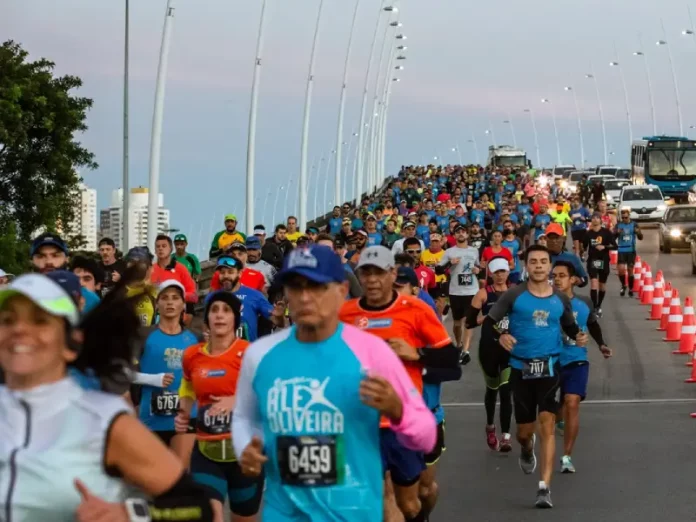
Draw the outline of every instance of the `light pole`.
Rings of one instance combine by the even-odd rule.
[[[308,145],[310,116],[313,86],[314,82],[314,74],[316,54],[322,12],[324,0],[319,0],[319,5],[311,54],[307,84],[303,123],[301,153],[300,177],[298,186],[299,194],[299,208],[298,225],[302,231],[306,229],[307,219],[307,167]]]
[[[456,152],[457,154],[458,159],[460,167],[462,164],[463,166],[462,155],[461,157],[461,152],[458,145],[457,146],[452,148],[452,152]]]
[[[341,194],[341,173],[342,163],[343,141],[343,131],[345,106],[348,78],[348,74],[353,40],[360,0],[356,0],[351,26],[345,62],[339,107],[338,128],[337,134],[335,190],[335,200],[337,203],[342,201]]]
[[[639,41],[639,50],[633,53],[633,55],[642,58],[644,65],[648,89],[651,112],[651,116],[653,129],[653,135],[656,136],[657,134],[657,129],[655,108],[651,77],[650,70],[648,62],[647,57],[643,51],[642,39],[639,33],[638,37]]]
[[[279,197],[281,192],[283,191],[285,187],[284,186],[280,186],[277,190],[276,192],[276,196],[273,209],[272,218],[272,225],[274,229],[276,225],[276,212],[278,204]]]
[[[261,12],[256,51],[254,70],[252,82],[252,87],[248,133],[247,163],[246,180],[246,216],[247,234],[252,236],[255,219],[254,214],[255,148],[257,115],[260,75],[262,62],[263,39],[265,22],[266,0],[262,1]]]
[[[488,129],[487,128],[484,132],[484,134],[490,137],[492,146],[495,147],[496,144],[495,139],[493,136],[493,134],[492,130]]]
[[[623,71],[618,61],[613,61],[609,63],[610,67],[614,67],[618,69],[620,77],[622,84],[625,101],[625,105],[627,121],[629,136],[629,143],[632,144],[633,138],[632,124],[628,94],[625,78]]]
[[[537,129],[533,110],[529,108],[524,110],[525,113],[529,113],[532,125],[533,132],[536,152],[537,162],[537,168],[541,168],[540,151]]]
[[[468,140],[468,142],[473,144],[474,149],[476,157],[476,161],[478,165],[481,165],[480,158],[480,156],[477,142],[474,134],[472,132],[472,139]]]
[[[558,130],[554,108],[550,100],[546,98],[542,98],[540,102],[551,105],[550,106],[556,143],[557,155],[557,165],[562,165],[561,154],[560,142]]]
[[[129,248],[128,234],[129,226],[129,211],[130,207],[129,196],[129,97],[129,0],[125,0],[124,69],[123,104],[123,166],[122,183],[123,187],[122,216],[122,241],[119,242],[119,246],[124,254],[128,252]]]
[[[403,61],[407,58],[403,55],[396,56],[396,50],[404,51],[406,46],[397,46],[393,43],[390,57],[384,81],[379,124],[378,130],[377,149],[377,163],[376,170],[378,174],[377,185],[386,177],[386,137],[388,110],[390,102],[393,84],[401,81],[398,77],[391,78],[391,70],[395,61],[399,60]],[[397,40],[407,38],[403,35],[397,35]],[[404,70],[403,66],[397,66],[393,69],[400,70]]]
[[[338,200],[335,204],[339,205],[346,201],[350,201],[349,195],[347,189],[348,171],[348,167],[351,155],[351,151],[353,147],[354,139],[356,137],[358,137],[358,133],[353,130],[350,140],[348,143],[348,149],[345,160],[344,172],[343,181],[343,200]]]
[[[489,127],[488,125],[489,133],[490,135],[492,140],[493,146],[497,146],[497,140],[495,134],[494,127],[489,117]]]
[[[603,142],[603,150],[604,164],[608,164],[608,155],[607,140],[606,131],[603,108],[600,93],[599,87],[596,76],[595,76],[593,67],[591,67],[592,72],[585,75],[586,78],[592,80],[595,86],[597,98]]]
[[[161,140],[167,68],[172,26],[174,15],[174,9],[171,5],[173,0],[167,0],[165,19],[158,69],[153,116],[150,156],[148,205],[148,221],[147,246],[153,249],[158,231],[159,191],[159,183],[161,152]],[[124,236],[128,234],[128,230],[124,230]],[[124,193],[124,200],[129,196]]]
[[[266,194],[264,201],[263,208],[262,221],[265,222],[265,220],[267,208],[268,199],[271,193],[270,189]],[[252,235],[253,233],[253,228],[252,230]]]
[[[581,118],[579,105],[576,91],[574,90],[572,86],[565,86],[564,90],[572,93],[576,110],[577,120],[579,135],[581,158],[581,168],[585,169],[584,168],[585,164],[585,157],[584,140],[582,128]]]
[[[511,118],[512,117],[508,116],[508,119],[503,121],[504,124],[508,124],[510,127],[513,143],[513,147],[517,148],[517,143],[516,136],[513,123]]]
[[[356,202],[360,201],[362,196],[365,140],[365,136],[371,124],[366,121],[367,98],[369,87],[369,81],[376,41],[378,36],[379,25],[382,11],[391,12],[398,12],[398,8],[390,6],[382,7],[380,5],[374,33],[369,55],[362,100],[360,120],[359,126],[360,130],[358,138],[358,142],[355,179],[356,183],[356,191],[355,196]]]
[[[331,164],[332,158],[336,153],[336,150],[332,150],[330,155],[327,161],[327,166],[325,174],[324,186],[324,190],[322,204],[325,205],[328,200],[327,195],[328,186],[329,172],[329,168]],[[318,211],[315,207],[315,220],[319,217]],[[316,200],[316,192],[315,194],[315,202]],[[316,202],[315,205],[316,208]]]
[[[656,46],[666,46],[667,48],[668,58],[672,74],[676,105],[677,111],[680,137],[684,134],[683,124],[678,83],[676,72],[670,48],[666,40],[663,39],[656,42]],[[664,38],[665,36],[665,30],[663,21],[661,19],[661,25]]]

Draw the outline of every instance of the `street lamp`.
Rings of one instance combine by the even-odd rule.
[[[537,159],[537,168],[541,168],[540,151],[537,129],[533,110],[528,108],[529,109],[524,109],[525,114],[529,112],[532,125],[533,132]]]
[[[641,58],[644,64],[649,96],[651,111],[651,116],[653,128],[653,135],[657,135],[656,117],[654,100],[650,70],[648,61],[646,56],[642,50],[643,48],[642,39],[639,33],[638,37],[640,49],[632,54],[635,56]]]
[[[125,0],[124,52],[124,75],[123,98],[123,131],[122,174],[122,187],[123,192],[122,211],[123,239],[119,244],[121,251],[125,253],[129,250],[128,234],[129,226],[129,211],[130,207],[129,202],[129,98],[129,11],[129,0]]]
[[[354,11],[351,26],[347,52],[345,62],[339,107],[338,128],[337,135],[335,187],[335,200],[337,203],[342,201],[341,192],[341,173],[342,163],[343,141],[343,132],[348,73],[353,40],[360,0],[357,0]],[[343,174],[347,176],[347,172]],[[342,196],[345,198],[345,194]]]
[[[672,57],[671,51],[665,39],[656,41],[656,46],[667,46],[668,58],[670,64],[673,80],[673,84],[674,88],[678,119],[679,128],[680,136],[684,134],[683,127],[683,123],[681,111],[681,106],[676,71]],[[666,35],[663,21],[661,19],[661,24],[663,36]]]
[[[504,124],[508,124],[510,127],[513,143],[513,145],[516,149],[517,145],[516,136],[513,123],[511,118],[509,116],[508,119],[503,121]]]
[[[572,86],[565,86],[564,90],[573,94],[574,102],[576,110],[577,120],[579,135],[580,144],[581,160],[581,167],[584,168],[585,164],[585,154],[583,134],[581,120],[579,105],[576,91],[574,90]]]
[[[622,84],[625,101],[625,105],[627,121],[629,136],[629,143],[632,144],[633,138],[632,124],[630,111],[630,107],[627,89],[625,78],[623,71],[618,61],[613,61],[609,63],[609,67],[614,67],[618,69],[620,77]]]
[[[319,5],[310,59],[309,71],[307,79],[307,83],[302,134],[301,153],[300,176],[298,187],[299,193],[299,202],[300,206],[299,210],[298,223],[300,230],[306,229],[307,219],[307,168],[308,146],[310,115],[314,77],[314,72],[317,46],[322,12],[324,0],[320,0]]]
[[[557,154],[557,165],[562,165],[561,154],[560,143],[558,129],[556,121],[555,110],[549,99],[545,98],[541,98],[541,103],[549,104],[550,105],[553,124],[556,142]]]
[[[453,152],[457,152],[459,163],[459,165],[463,165],[463,163],[461,153],[458,146],[456,147],[454,147],[450,150]]]
[[[478,165],[481,165],[479,151],[477,142],[474,134],[472,132],[472,139],[468,140],[468,142],[473,144],[474,149],[476,157],[476,161]]]
[[[487,129],[484,132],[484,134],[491,137],[491,142],[494,147],[495,147],[496,143],[491,130]]]
[[[272,215],[272,225],[275,229],[276,223],[276,212],[280,193],[284,190],[285,186],[280,186],[276,192],[276,196]]]
[[[603,142],[604,164],[608,164],[608,153],[606,131],[603,108],[601,100],[600,92],[598,83],[596,77],[593,72],[585,75],[586,78],[592,80],[595,85],[598,105],[601,126]],[[591,65],[591,70],[594,71],[593,67]]]

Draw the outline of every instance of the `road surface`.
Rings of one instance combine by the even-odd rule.
[[[575,475],[555,474],[551,489],[554,509],[543,512],[533,508],[539,474],[524,475],[518,467],[519,446],[515,443],[513,451],[507,455],[491,452],[485,443],[484,383],[476,360],[465,367],[462,381],[446,385],[443,394],[447,426],[447,450],[439,464],[440,500],[430,520],[437,522],[465,520],[505,522],[560,520],[564,522],[623,521],[639,522],[696,520],[696,420],[688,415],[696,409],[696,386],[682,383],[690,370],[683,365],[687,357],[671,355],[676,343],[662,343],[663,332],[657,332],[655,322],[646,320],[648,307],[640,305],[636,299],[618,297],[619,282],[613,273],[603,307],[604,316],[601,322],[605,337],[614,351],[614,358],[604,361],[592,341],[590,382],[587,402],[581,406],[581,429],[573,458],[577,471]],[[696,297],[696,277],[692,276],[689,251],[675,251],[669,255],[659,253],[656,230],[650,229],[639,246],[639,255],[664,273],[666,279],[679,289],[682,299],[688,295]],[[478,350],[477,338],[472,346],[472,357]]]

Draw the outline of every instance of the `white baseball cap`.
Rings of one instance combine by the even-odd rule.
[[[20,276],[11,283],[0,290],[0,308],[12,297],[19,295],[26,297],[36,305],[52,315],[65,318],[73,327],[79,323],[79,310],[74,300],[60,285],[44,275],[32,273]]]
[[[185,297],[186,291],[182,283],[177,280],[170,279],[164,281],[159,285],[158,290],[157,296],[159,297],[166,289],[173,287],[178,288]]]
[[[496,258],[491,261],[488,265],[488,268],[491,274],[502,270],[509,272],[510,268],[509,269],[509,264],[507,260],[503,258]]]

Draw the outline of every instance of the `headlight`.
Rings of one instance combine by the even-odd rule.
[[[612,202],[613,201],[613,197],[611,195],[607,195],[607,200],[608,202]]]
[[[674,228],[670,230],[670,236],[674,238],[676,238],[681,237],[682,233],[682,231],[681,230],[677,228]]]
[[[658,211],[661,211],[666,209],[666,206],[664,205],[658,205],[657,208]]]

